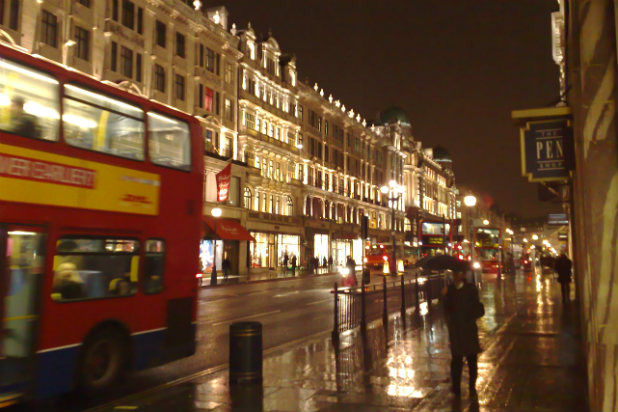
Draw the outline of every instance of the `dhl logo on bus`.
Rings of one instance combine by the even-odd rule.
[[[158,175],[110,165],[8,145],[0,144],[0,200],[38,204],[151,215],[158,215],[158,204],[160,180]]]

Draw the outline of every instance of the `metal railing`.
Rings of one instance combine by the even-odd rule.
[[[426,310],[431,311],[431,301],[440,297],[441,290],[445,284],[445,274],[441,273],[426,275],[415,273],[413,279],[407,279],[396,278],[391,281],[384,277],[382,284],[363,285],[365,287],[341,288],[335,282],[333,291],[334,301],[333,326],[333,338],[337,339],[340,333],[360,327],[366,327],[366,323],[382,318],[384,325],[388,323],[389,314],[399,310],[404,317],[408,308],[415,307],[418,314],[421,310],[421,304],[426,303]]]

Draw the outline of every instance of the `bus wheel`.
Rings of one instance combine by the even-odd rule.
[[[80,364],[79,379],[78,383],[80,387],[88,392],[101,390],[111,385],[119,380],[124,372],[126,355],[123,346],[123,339],[120,333],[112,329],[104,329],[87,339],[83,349],[83,354]]]

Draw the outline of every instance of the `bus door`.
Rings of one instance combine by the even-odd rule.
[[[38,302],[44,265],[44,234],[41,229],[28,226],[16,226],[0,223],[0,318],[2,322],[0,330],[0,405],[5,404],[25,391],[29,381],[33,376],[33,363],[35,351],[35,334],[38,324]]]

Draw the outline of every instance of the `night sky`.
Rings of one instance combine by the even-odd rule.
[[[258,36],[271,32],[284,53],[296,54],[300,80],[318,84],[326,92],[369,120],[377,118],[377,113],[391,106],[403,107],[411,119],[414,135],[426,147],[444,145],[452,154],[457,182],[493,199],[502,210],[518,213],[525,217],[540,216],[560,209],[559,205],[537,201],[537,187],[521,176],[518,130],[510,119],[512,109],[539,107],[554,104],[558,97],[558,69],[551,57],[550,13],[558,8],[556,0],[386,0],[382,1],[342,0],[299,1],[289,0],[228,0],[207,3],[206,7],[224,4],[230,12],[229,21],[241,29],[250,21]]]

